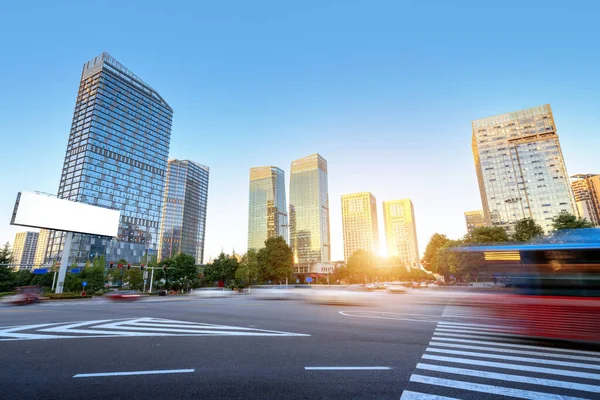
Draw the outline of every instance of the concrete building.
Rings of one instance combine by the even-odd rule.
[[[580,218],[584,218],[596,225],[600,225],[600,175],[596,174],[579,174],[571,177],[571,186],[574,194],[577,210]]]
[[[34,262],[38,239],[38,232],[32,232],[29,231],[25,232],[18,232],[15,236],[13,247],[13,260],[12,264],[14,265],[16,270],[25,269],[32,269]]]
[[[295,266],[295,273],[301,273],[310,272],[311,264],[330,261],[330,237],[327,161],[317,153],[309,156],[293,161],[291,167],[290,191],[289,200],[290,238],[290,245],[294,255]]]
[[[467,231],[469,233],[475,228],[487,226],[485,224],[485,218],[483,210],[476,210],[474,211],[468,211],[464,212],[465,219],[466,223]]]
[[[208,190],[209,178],[209,167],[189,160],[182,160],[170,159],[168,163],[163,203],[158,260],[170,258],[182,253],[194,256],[198,265],[203,263]]]
[[[40,268],[45,262],[45,257],[51,231],[47,229],[40,229],[38,237],[37,244],[34,257],[33,268]]]
[[[374,254],[379,254],[379,240],[377,210],[375,197],[370,192],[362,192],[353,194],[343,195],[341,199],[342,203],[342,218],[344,245],[344,252],[345,260],[349,259],[355,251],[360,249],[368,251]]]
[[[511,233],[517,220],[524,218],[531,218],[545,230],[550,231],[553,217],[564,211],[576,214],[575,204],[550,104],[541,106],[472,121],[472,147],[486,225],[502,227]]]
[[[267,239],[280,236],[288,242],[288,218],[286,201],[285,182],[285,176],[282,170],[273,166],[266,166],[264,167],[254,167],[250,169],[248,227],[248,249],[258,250],[264,246],[264,243]]]
[[[402,199],[383,202],[384,221],[388,256],[393,257],[397,257],[406,267],[409,272],[411,268],[416,267],[420,264],[415,217],[413,205],[411,199]]]

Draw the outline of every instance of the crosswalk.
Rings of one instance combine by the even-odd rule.
[[[507,326],[469,323],[439,322],[435,331],[433,337],[410,379],[407,387],[401,396],[401,400],[417,400],[486,399],[517,398],[539,400],[547,400],[600,399],[600,353],[591,351],[547,347],[528,342],[514,333]]]
[[[69,339],[82,338],[154,336],[252,336],[256,337],[275,336],[311,336],[304,334],[224,325],[210,324],[146,317],[144,318],[134,318],[111,320],[100,320],[15,326],[5,327],[0,327],[0,341],[25,340]]]

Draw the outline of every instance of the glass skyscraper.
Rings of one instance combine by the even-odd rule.
[[[289,210],[290,226],[290,243],[294,256],[294,261],[297,265],[295,273],[301,273],[310,272],[310,268],[314,263],[330,261],[330,236],[328,190],[327,161],[317,153],[292,162],[291,169]]]
[[[415,215],[412,201],[409,199],[403,199],[383,202],[384,222],[386,237],[388,257],[397,257],[405,266],[408,272],[411,267],[416,267],[420,263],[417,237]]]
[[[144,255],[156,253],[164,183],[169,150],[173,110],[158,93],[106,52],[84,64],[58,192],[59,198],[120,210],[121,216],[117,240],[88,235],[74,234],[69,262],[84,262],[91,258],[103,255],[112,260],[124,259],[132,263],[139,263]],[[46,259],[59,260],[62,250],[64,234],[56,231],[51,232]]]
[[[580,218],[584,218],[596,225],[600,225],[600,175],[594,174],[579,174],[571,177],[571,186],[574,194],[577,210]]]
[[[257,250],[263,247],[266,239],[281,236],[288,242],[288,218],[286,202],[285,183],[285,178],[284,173],[281,169],[271,166],[255,167],[250,169],[249,207],[248,226],[248,249],[253,249]]]
[[[344,246],[344,254],[346,262],[350,258],[355,251],[360,249],[368,251],[374,254],[379,254],[379,238],[376,199],[371,193],[366,192],[344,195],[341,197],[342,203],[342,215]]]
[[[170,159],[168,162],[162,214],[160,241],[158,259],[160,260],[173,257],[180,253],[184,253],[195,257],[197,265],[203,263],[209,173],[209,167],[187,160]]]
[[[473,229],[485,226],[485,218],[483,210],[477,210],[473,211],[468,211],[464,212],[465,220],[468,234],[469,233],[474,230]]]
[[[552,218],[563,211],[575,214],[575,204],[550,104],[537,107],[472,121],[472,146],[486,225],[503,227],[509,231],[513,231],[515,222],[523,218],[531,218],[547,231],[551,229]]]

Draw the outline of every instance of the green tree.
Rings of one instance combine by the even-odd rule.
[[[552,226],[554,231],[569,229],[592,228],[594,227],[594,224],[590,222],[585,219],[581,219],[574,215],[570,213],[564,211],[552,218]]]
[[[357,281],[361,281],[367,284],[368,277],[371,277],[373,274],[373,268],[375,264],[375,259],[372,253],[363,249],[359,249],[352,254],[347,261],[347,267],[349,276],[351,280]]]
[[[123,283],[122,287],[132,290],[142,290],[143,282],[143,274],[141,270],[136,268],[132,268],[132,269],[124,271],[122,279]]]
[[[13,275],[12,270],[7,264],[12,263],[12,253],[10,247],[10,245],[7,241],[0,250],[0,292],[6,292],[12,290],[13,286]]]
[[[198,270],[195,264],[195,258],[189,254],[180,253],[172,259],[171,270],[169,271],[171,283],[177,282],[180,287],[188,289],[197,278]]]
[[[33,275],[30,271],[25,269],[22,269],[18,271],[13,273],[13,282],[12,282],[14,287],[29,286],[33,277]]]
[[[104,256],[92,260],[94,261],[91,264],[87,263],[80,274],[81,281],[87,281],[87,285],[84,289],[89,292],[94,292],[100,290],[104,287],[106,274],[106,261]]]
[[[262,270],[260,262],[259,263],[258,252],[254,249],[249,249],[245,255],[243,255],[238,268],[235,275],[236,280],[242,282],[246,282],[247,285],[251,285],[254,281],[255,282],[262,280]]]
[[[281,282],[292,276],[294,263],[293,252],[283,237],[276,237],[270,238],[265,241],[265,247],[259,250],[258,255],[258,259],[263,269],[263,277],[274,282],[278,281]]]
[[[442,261],[442,257],[440,257],[440,252],[447,247],[447,246],[451,241],[447,236],[439,233],[434,233],[426,247],[422,261],[422,262],[427,269],[435,273],[441,274],[446,276],[448,272],[444,267]]]
[[[206,265],[204,272],[205,279],[209,282],[214,282],[218,281],[227,284],[236,277],[236,273],[239,266],[238,259],[223,252],[211,263]]]
[[[493,243],[506,242],[510,241],[507,233],[505,229],[501,227],[476,227],[464,237],[464,242],[469,244],[488,243]]]
[[[519,242],[528,242],[544,234],[543,228],[539,225],[531,218],[524,218],[516,222],[515,231],[512,237],[513,240]]]

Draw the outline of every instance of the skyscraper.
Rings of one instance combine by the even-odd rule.
[[[477,210],[473,211],[468,211],[464,212],[465,219],[466,223],[467,231],[469,234],[474,228],[483,227],[485,226],[485,218],[483,210]]]
[[[286,202],[285,185],[285,178],[284,173],[281,169],[271,166],[255,167],[250,169],[248,232],[248,249],[253,249],[257,250],[263,247],[266,239],[281,236],[288,242],[288,218]]]
[[[290,243],[294,256],[294,261],[297,265],[296,269],[297,273],[309,272],[313,263],[330,261],[330,239],[327,161],[317,153],[309,156],[293,161],[291,167],[289,216],[290,220]]]
[[[43,265],[45,261],[45,257],[51,231],[47,229],[40,229],[37,242],[33,264],[34,268],[39,268]]]
[[[531,218],[547,231],[551,228],[552,218],[563,211],[575,213],[575,206],[552,112],[549,104],[537,107],[472,121],[472,146],[485,219],[488,226],[501,226],[512,232],[515,222],[523,218]]]
[[[170,159],[168,163],[162,213],[161,230],[158,259],[160,260],[172,257],[182,253],[194,256],[198,265],[203,263],[209,173],[209,167],[187,160]]]
[[[410,199],[402,199],[383,202],[384,218],[388,256],[393,257],[398,257],[405,266],[408,271],[420,263],[414,211],[413,205]]]
[[[342,201],[342,216],[345,260],[348,260],[356,250],[362,249],[377,254],[379,251],[379,238],[376,199],[370,192],[362,192],[353,194],[343,195],[341,199]]]
[[[571,177],[571,186],[574,194],[577,210],[580,218],[584,218],[596,225],[600,225],[600,175],[596,174],[579,174]]]
[[[163,189],[169,149],[173,110],[158,93],[106,52],[84,64],[57,197],[85,203],[120,210],[121,216],[117,240],[88,235],[74,234],[69,262],[84,262],[88,259],[103,255],[114,260],[123,258],[132,263],[138,263],[146,253],[154,253],[157,247]],[[46,259],[55,260],[61,256],[64,234],[54,231],[51,235]]]
[[[17,270],[24,269],[32,269],[38,240],[38,232],[29,232],[20,232],[16,234],[13,246],[13,264]]]

